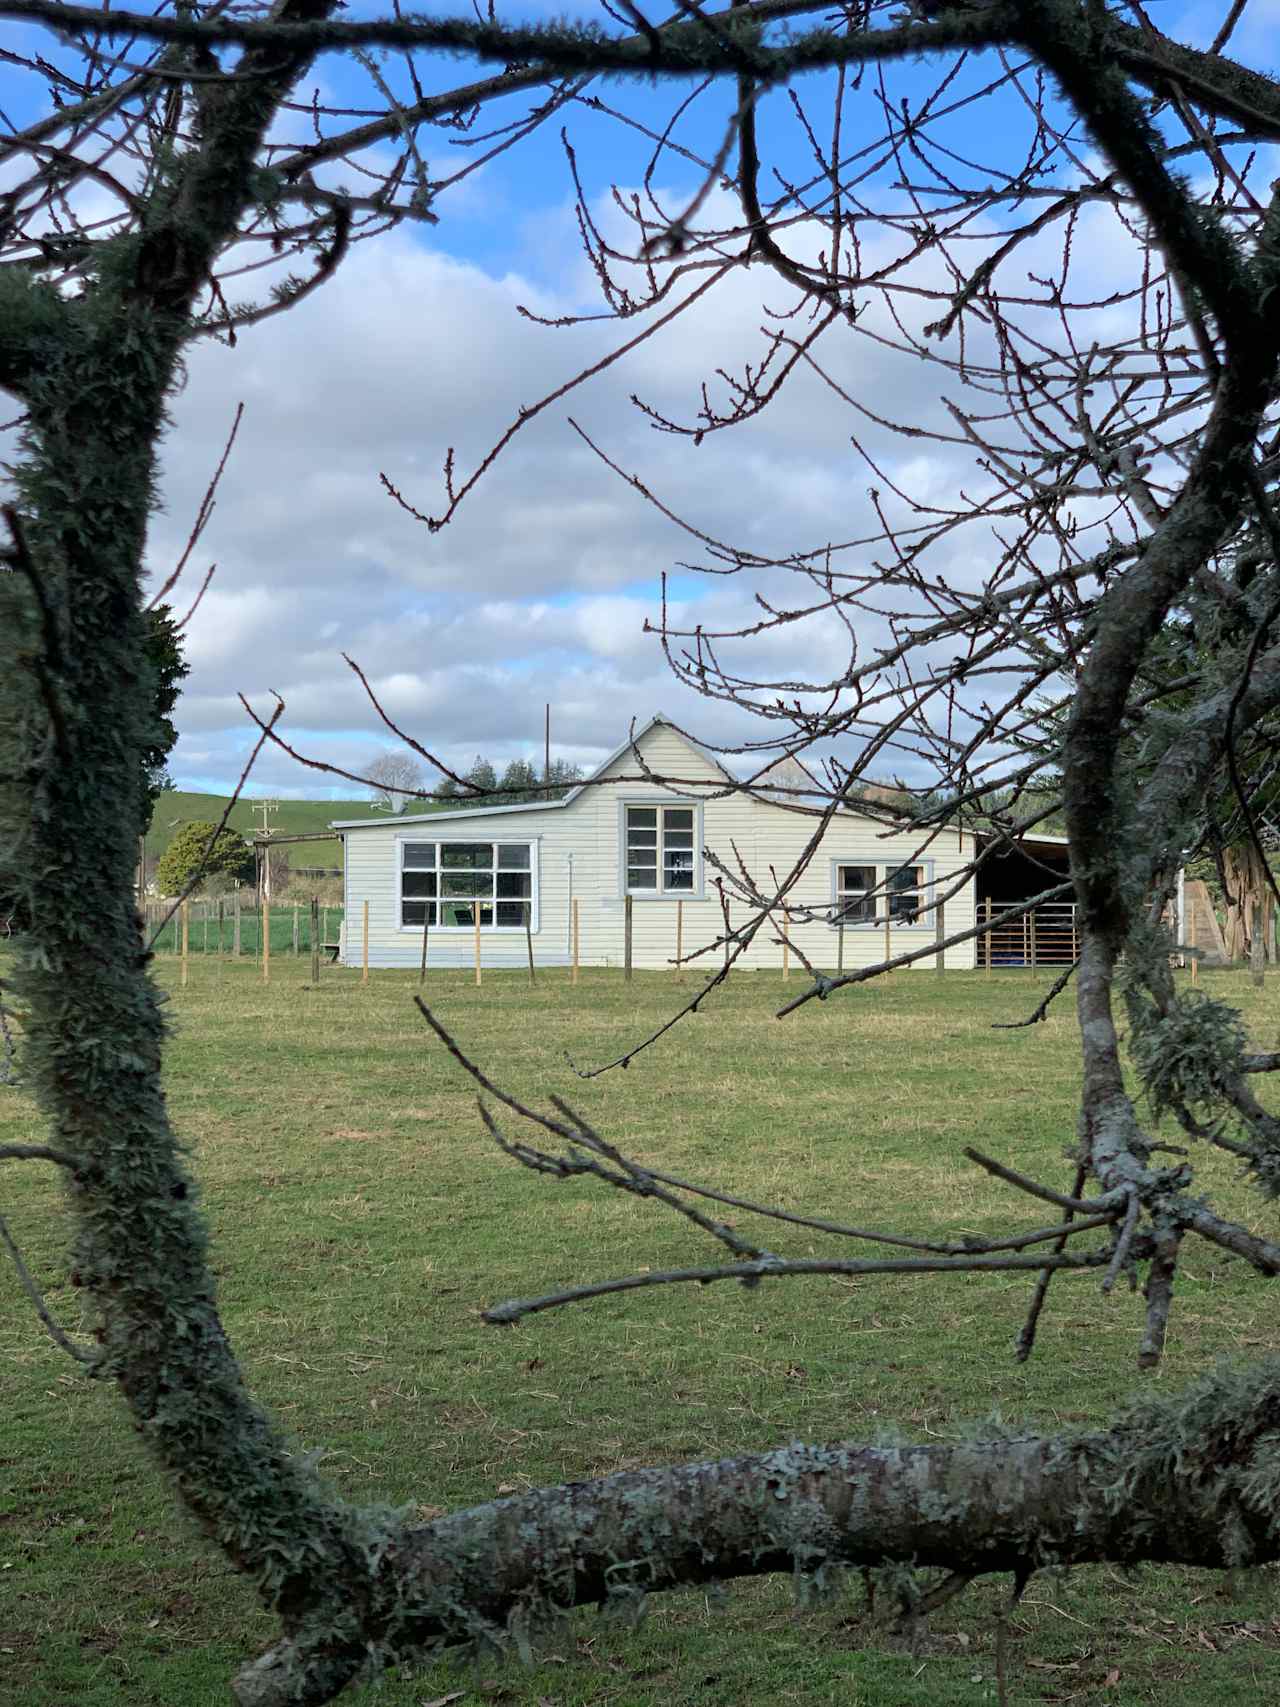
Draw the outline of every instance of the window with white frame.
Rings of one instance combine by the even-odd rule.
[[[628,805],[625,809],[625,840],[626,888],[629,893],[652,895],[688,895],[696,889],[697,850],[695,843],[697,820],[695,808],[686,806]]]
[[[927,906],[925,868],[918,865],[897,866],[837,863],[834,868],[834,901],[832,923],[850,925],[883,923],[887,912],[890,922],[902,925],[918,924]]]
[[[405,841],[400,842],[400,924],[402,928],[474,929],[478,912],[481,929],[523,929],[527,907],[531,910],[531,923],[536,925],[536,862],[532,842],[458,841]]]

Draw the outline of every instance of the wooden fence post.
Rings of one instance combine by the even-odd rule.
[[[1264,908],[1261,895],[1254,895],[1252,910],[1250,950],[1251,985],[1260,988],[1264,987],[1264,967],[1265,959],[1263,918],[1264,920]]]
[[[532,986],[535,982],[535,971],[531,924],[531,913],[532,903],[530,898],[524,902],[524,919],[527,949],[529,980]]]
[[[884,958],[887,965],[891,957],[891,916],[889,910],[889,899],[887,894],[885,898],[886,910],[884,925]]]
[[[318,895],[313,895],[310,906],[311,981],[313,986],[319,984],[321,942],[320,919],[320,907]]]
[[[419,982],[424,984],[427,965],[428,948],[429,916],[430,902],[424,902],[424,919]]]
[[[837,973],[842,975],[844,967],[845,933],[845,922],[842,916],[839,922],[838,929],[838,940]]]
[[[572,902],[572,982],[575,986],[579,980],[580,947],[579,924],[579,899],[575,896]]]
[[[369,903],[366,899],[362,904],[362,984],[367,984],[369,968],[368,961],[369,939]]]
[[[782,935],[782,974],[785,979],[790,977],[789,941],[784,924]]]
[[[1029,964],[1034,970],[1037,964],[1037,946],[1035,913],[1033,909],[1027,916],[1028,928]]]
[[[985,900],[984,904],[986,928],[982,940],[984,945],[985,969],[988,975],[992,972],[993,964],[993,947],[991,931],[992,911],[992,900],[989,895]]]
[[[675,959],[677,972],[682,972],[683,950],[683,899],[677,899],[676,912],[676,952]]]
[[[935,969],[938,973],[943,973],[945,969],[945,950],[943,946],[945,935],[945,903],[939,899],[935,907],[935,938],[936,942]]]
[[[297,957],[300,952],[299,906],[296,901],[293,905],[292,948],[293,955]]]
[[[202,952],[206,957],[208,953],[210,908],[210,903],[206,901],[202,905],[203,936],[202,943]]]
[[[233,899],[233,955],[237,960],[241,955],[242,944],[241,933],[241,901],[238,889]]]
[[[218,905],[217,952],[220,961],[224,950],[224,934],[225,902],[220,897]]]
[[[474,935],[475,985],[480,986],[482,982],[481,939],[481,907],[478,900],[473,903],[474,927]]]
[[[189,938],[189,900],[183,899],[181,906],[181,986],[186,987],[188,980]]]
[[[626,981],[630,981],[632,976],[633,922],[633,897],[629,894],[625,896],[624,909],[624,976]]]

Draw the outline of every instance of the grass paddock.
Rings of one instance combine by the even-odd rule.
[[[496,1152],[477,1119],[473,1086],[427,1033],[411,1004],[417,975],[327,969],[313,992],[304,963],[274,962],[267,987],[252,964],[196,960],[184,991],[173,961],[158,964],[172,995],[168,1096],[203,1189],[225,1322],[256,1390],[348,1496],[438,1511],[506,1492],[648,1464],[763,1449],[788,1439],[951,1438],[996,1411],[1041,1429],[1090,1425],[1136,1388],[1141,1298],[1099,1296],[1097,1273],[1056,1279],[1033,1361],[1018,1367],[1009,1350],[1033,1285],[1031,1275],[791,1280],[635,1293],[543,1315],[511,1330],[485,1327],[478,1312],[494,1300],[640,1269],[696,1264],[718,1251],[669,1212],[585,1181],[555,1182],[521,1171]],[[528,1101],[560,1093],[638,1160],[752,1197],[872,1227],[953,1236],[1043,1224],[1043,1210],[975,1170],[960,1154],[967,1142],[1064,1186],[1075,1121],[1076,1030],[1070,996],[1032,1030],[990,1029],[1031,1010],[1052,973],[898,974],[775,1021],[773,1011],[801,982],[747,972],[628,1070],[583,1082],[569,1068],[608,1059],[666,1015],[693,978],[587,970],[576,989],[561,972],[485,974],[428,973],[427,996],[460,1041],[500,1083]],[[176,1509],[111,1391],[83,1380],[42,1334],[9,1268],[0,1267],[0,1701],[92,1707],[212,1707],[239,1661],[273,1634],[247,1590]],[[741,1702],[931,1707],[994,1701],[995,1614],[1009,1587],[999,1579],[946,1606],[913,1648],[866,1615],[859,1584],[817,1611],[797,1611],[787,1583],[737,1584],[718,1608],[701,1591],[655,1601],[638,1632],[583,1614],[552,1635],[536,1664],[446,1661],[345,1698],[358,1703],[503,1702],[515,1707],[727,1707]],[[1231,1583],[1216,1573],[1095,1570],[1035,1578],[1009,1626],[1010,1703],[1252,1703],[1277,1697],[1280,1604],[1270,1570]],[[1223,1355],[1274,1351],[1280,1341],[1271,1291],[1235,1262],[1194,1244],[1185,1254],[1160,1387],[1180,1385]],[[75,1325],[57,1183],[32,1164],[5,1170],[4,1212],[56,1314]],[[1276,1211],[1242,1190],[1226,1157],[1196,1155],[1199,1187],[1251,1227],[1275,1235]],[[1228,972],[1201,981],[1242,1006],[1258,1046],[1277,1046],[1277,990]],[[42,1129],[25,1091],[0,1088],[0,1142],[36,1136]],[[831,1253],[835,1241],[759,1222],[761,1240],[790,1255]]]

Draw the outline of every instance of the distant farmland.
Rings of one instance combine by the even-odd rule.
[[[281,800],[267,822],[273,834],[278,836],[322,833],[332,821],[384,817],[389,815],[360,800]],[[145,844],[149,859],[160,856],[180,826],[191,821],[219,822],[230,797],[174,790],[159,797]],[[304,843],[285,848],[290,865],[339,868],[342,863],[341,842],[336,838],[322,842]],[[262,822],[253,800],[240,799],[230,811],[229,826],[246,835],[254,834]]]

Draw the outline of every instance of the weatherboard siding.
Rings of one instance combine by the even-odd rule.
[[[606,768],[565,807],[436,815],[421,823],[393,820],[346,832],[347,922],[342,957],[347,965],[361,964],[362,902],[369,901],[369,962],[372,967],[417,966],[421,953],[421,930],[398,927],[398,842],[403,839],[526,839],[534,843],[540,895],[533,950],[537,965],[566,965],[570,957],[570,900],[579,900],[581,964],[619,966],[624,958],[625,925],[622,814],[627,802],[693,803],[701,810],[701,841],[733,872],[741,860],[764,891],[794,865],[814,832],[816,818],[732,791],[717,766],[668,727],[659,725],[639,739],[644,762],[655,774],[677,778],[673,785],[650,783],[630,751]],[[833,822],[788,899],[813,910],[816,920],[792,927],[791,939],[818,968],[835,968],[840,933],[825,922],[832,904],[832,862],[886,865],[920,862],[939,888],[972,854],[972,839],[948,830],[921,852],[919,835],[887,834],[872,820],[841,813]],[[634,896],[632,902],[632,963],[639,968],[670,968],[676,949],[677,898]],[[714,866],[699,854],[696,895],[682,900],[684,955],[715,941],[724,928]],[[481,932],[484,966],[519,968],[528,963],[524,930]],[[475,957],[472,930],[430,931],[429,966],[469,966]],[[845,932],[845,970],[877,962],[884,954],[884,928],[849,926]],[[891,951],[927,948],[923,966],[933,968],[934,914],[930,910],[920,926],[893,926]],[[765,924],[737,964],[745,968],[780,968],[783,954],[774,929]],[[973,881],[945,905],[947,934],[974,925]],[[691,962],[692,969],[711,971],[723,961],[723,947],[712,947]],[[974,965],[972,942],[948,950],[948,968]],[[747,906],[731,899],[731,922],[745,922]]]

